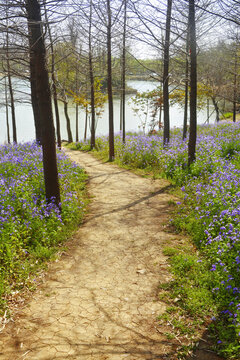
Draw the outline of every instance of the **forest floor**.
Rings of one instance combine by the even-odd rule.
[[[163,246],[171,246],[172,242],[184,243],[182,236],[168,231],[166,226],[171,208],[170,203],[176,198],[167,192],[172,186],[165,180],[153,180],[138,176],[131,172],[108,163],[103,164],[87,153],[67,151],[71,159],[83,166],[89,175],[89,193],[92,199],[88,214],[83,225],[69,242],[67,252],[63,254],[59,260],[51,263],[43,282],[28,301],[16,311],[12,319],[0,334],[0,360],[15,359],[41,360],[92,359],[98,360],[143,359],[177,359],[177,349],[180,343],[175,339],[168,339],[164,334],[166,329],[158,323],[157,316],[165,312],[167,305],[159,300],[158,293],[159,282],[167,282],[171,277],[168,268],[167,257],[162,254]],[[194,359],[218,359],[214,354],[200,351]]]

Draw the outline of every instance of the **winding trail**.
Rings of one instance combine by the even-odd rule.
[[[83,225],[77,232],[71,241],[69,251],[60,260],[51,264],[44,283],[33,295],[28,304],[18,310],[13,322],[9,323],[0,336],[0,360],[20,359],[41,360],[92,359],[97,360],[144,359],[175,359],[177,343],[172,340],[167,340],[156,325],[156,317],[165,311],[165,304],[157,300],[157,290],[159,281],[167,281],[170,277],[166,260],[160,249],[171,241],[178,240],[176,235],[164,232],[164,224],[168,218],[169,202],[173,197],[165,192],[170,185],[166,180],[156,181],[140,177],[128,171],[111,164],[103,164],[88,154],[66,150],[71,159],[83,166],[90,176],[89,189],[92,200],[89,213]]]

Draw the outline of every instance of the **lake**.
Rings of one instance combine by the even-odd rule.
[[[17,90],[16,95],[18,102],[16,105],[16,111],[17,133],[18,142],[26,141],[30,141],[34,139],[35,133],[32,109],[29,103],[30,99],[29,93],[30,91],[28,85],[22,81],[15,80],[15,86]],[[138,131],[142,130],[141,122],[146,118],[143,112],[141,112],[136,116],[133,109],[133,104],[131,100],[134,95],[127,95],[126,104],[126,131]],[[182,127],[183,119],[183,109],[182,109],[176,105],[170,107],[170,115],[171,127]],[[140,92],[154,89],[160,83],[151,81],[145,81],[134,80],[128,81],[128,85]],[[104,135],[108,134],[108,105],[106,102],[102,117],[98,121],[96,135]],[[7,142],[7,137],[5,113],[4,99],[0,98],[0,122],[1,126],[0,143]],[[120,130],[120,98],[114,98],[114,131],[117,132]],[[61,133],[62,139],[67,139],[66,122],[62,103],[59,103],[59,107],[61,124]],[[81,110],[79,110],[79,138],[82,139],[84,133],[85,113]],[[73,136],[75,140],[75,110],[74,106],[69,106],[69,113],[71,121]],[[206,122],[207,116],[206,110],[198,112],[198,124],[202,124]],[[215,121],[215,115],[214,112],[210,119],[211,123]],[[89,125],[88,127],[88,137],[90,136]],[[3,96],[3,90],[1,93],[1,97]],[[214,109],[211,107],[210,112]],[[147,120],[151,120],[149,116]]]

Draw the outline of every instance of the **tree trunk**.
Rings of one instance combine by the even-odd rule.
[[[110,0],[107,0],[107,14],[108,18],[107,33],[107,64],[108,73],[107,78],[108,94],[108,98],[109,120],[109,161],[113,161],[114,159],[114,131],[113,110],[113,104],[112,83],[112,77],[111,46],[111,29],[112,25],[111,21],[111,15]]]
[[[88,110],[86,106],[85,119],[85,126],[84,137],[84,141],[86,141],[87,137],[87,126],[88,114]]]
[[[48,34],[49,35],[51,54],[51,70],[52,88],[52,92],[54,104],[55,113],[56,127],[57,140],[58,148],[61,149],[61,136],[60,123],[60,119],[58,105],[57,88],[56,84],[55,71],[55,60],[53,43],[51,31],[48,19],[48,16],[46,7],[46,3],[44,2],[45,17]]]
[[[122,140],[124,144],[125,142],[125,135],[126,137],[125,130],[125,118],[126,92],[126,82],[125,78],[126,72],[126,32],[127,12],[127,0],[124,0],[124,15],[123,34],[123,41],[122,60]]]
[[[195,17],[195,0],[189,0],[189,25],[190,47],[190,89],[191,87],[190,94],[190,129],[189,133],[188,154],[188,165],[192,164],[195,159],[196,142],[197,132],[197,63],[196,44],[196,40]]]
[[[58,173],[56,156],[55,137],[52,108],[51,99],[51,94],[48,73],[46,63],[46,51],[43,37],[41,15],[39,2],[36,0],[26,0],[26,5],[30,45],[30,53],[32,64],[34,64],[34,75],[36,75],[36,86],[40,118],[41,128],[41,135],[43,155],[43,163],[46,198],[48,202],[54,201],[57,206],[60,207],[60,192],[58,178]]]
[[[13,142],[17,143],[17,134],[16,125],[15,106],[14,96],[12,84],[11,70],[9,52],[9,37],[8,20],[7,21],[6,41],[6,57],[7,71],[8,83],[10,99],[11,112],[12,118],[12,124],[13,138]],[[8,18],[8,8],[6,11],[6,17]]]
[[[216,122],[218,123],[220,120],[219,109],[218,104],[215,98],[216,97],[212,97],[212,101],[216,112]]]
[[[210,112],[209,101],[209,97],[207,100],[207,122],[209,125]]]
[[[79,140],[79,106],[76,102],[75,109],[75,128],[76,134],[75,139],[76,137],[76,142],[80,141]],[[79,76],[79,70],[78,61],[77,59],[75,70],[76,71],[75,76],[75,82],[76,90],[78,93],[79,87],[79,79],[78,74]]]
[[[186,47],[186,54],[185,73],[185,97],[184,112],[183,131],[183,140],[185,140],[187,135],[187,128],[188,110],[188,94],[189,78],[188,80],[189,74],[189,63],[188,59],[189,53],[189,30],[187,34]]]
[[[91,149],[95,148],[95,94],[94,83],[93,68],[92,49],[92,23],[92,0],[90,2],[90,7],[89,26],[89,74],[90,79],[91,97]]]
[[[162,128],[162,105],[160,105],[159,110],[159,115],[158,128],[159,132]]]
[[[68,138],[68,142],[71,143],[73,142],[73,138],[71,128],[71,124],[70,119],[68,113],[68,105],[67,101],[63,101],[64,105],[64,112],[66,120],[67,130]]]
[[[238,77],[237,70],[237,50],[236,48],[234,63],[234,79],[233,96],[233,122],[236,122],[236,115],[237,99],[237,75]]]
[[[33,62],[33,58],[34,57],[30,56],[30,72],[31,76],[30,76],[31,96],[31,101],[34,119],[35,131],[35,138],[37,143],[41,144],[41,130],[40,117],[38,101],[37,96],[36,79],[35,70],[35,66]]]
[[[29,37],[30,57],[29,61],[30,71],[30,77],[31,97],[31,103],[33,112],[35,129],[35,138],[37,143],[41,144],[41,122],[39,108],[37,91],[35,67],[35,63],[34,56],[32,53],[34,45],[32,37],[31,36]],[[31,31],[31,30],[29,22],[28,24],[28,29],[29,35]]]
[[[7,45],[7,71],[8,83],[10,99],[11,108],[12,122],[13,140],[13,142],[17,143],[17,134],[16,125],[15,106],[14,95],[13,91],[11,74],[10,69],[10,63],[8,51],[8,44]],[[8,43],[8,41],[6,42]]]
[[[12,85],[12,81],[9,67],[8,65],[8,82],[10,98],[11,109],[12,119],[12,124],[13,138],[13,142],[17,143],[17,137],[16,124],[15,107],[14,97]]]
[[[60,120],[58,104],[57,90],[56,85],[55,74],[55,70],[52,69],[51,75],[52,77],[52,91],[54,104],[55,114],[56,126],[57,142],[58,148],[61,149],[61,135],[60,124]],[[52,59],[52,64],[54,61],[54,59]]]
[[[123,95],[121,90],[120,99],[120,131],[122,131],[122,123],[123,119],[122,115],[123,105]],[[121,84],[122,82],[122,77],[121,79]]]
[[[170,136],[170,127],[169,106],[169,55],[170,41],[171,19],[172,4],[172,0],[168,0],[167,9],[166,27],[165,32],[164,54],[163,75],[163,94],[164,116],[164,126],[163,141],[163,145],[165,145],[169,142]]]
[[[5,76],[5,102],[6,116],[6,120],[7,134],[7,138],[9,145],[10,143],[10,137],[9,120],[9,107],[8,109],[9,105],[8,102],[7,85],[7,80]]]
[[[78,109],[79,107],[77,103],[76,105],[76,109],[75,107],[76,113],[76,142],[80,141],[79,140],[79,113]]]

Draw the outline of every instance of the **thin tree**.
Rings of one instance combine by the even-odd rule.
[[[237,76],[238,60],[237,51],[235,51],[234,58],[234,75],[233,92],[233,122],[236,122],[236,118],[237,102]]]
[[[60,206],[60,192],[58,178],[58,173],[56,156],[55,135],[52,109],[51,98],[51,93],[46,62],[46,50],[43,37],[41,14],[40,4],[38,0],[26,0],[26,6],[30,45],[30,56],[34,65],[36,80],[36,85],[38,102],[41,124],[41,134],[43,157],[43,163],[46,198],[48,202],[54,201],[57,206]]]
[[[77,143],[79,140],[79,106],[77,102],[75,105],[75,132],[76,134],[75,137]],[[78,92],[79,86],[79,61],[77,58],[75,69],[75,83],[76,89]]]
[[[7,135],[8,143],[10,143],[10,135],[9,118],[9,109],[8,98],[7,83],[7,79],[5,76],[5,107],[6,119]]]
[[[107,20],[108,18],[107,27],[107,66],[108,72],[107,76],[108,98],[109,120],[109,161],[113,161],[114,159],[114,129],[113,108],[113,103],[112,82],[112,61],[111,40],[112,22],[111,11],[110,0],[107,0]]]
[[[122,47],[123,45],[122,54],[122,91],[121,104],[122,128],[122,140],[124,144],[125,142],[125,120],[126,116],[125,112],[126,102],[126,78],[125,80],[126,74],[126,34],[127,14],[127,0],[123,0],[124,2],[124,10],[123,29],[123,42]]]
[[[164,117],[164,124],[163,141],[163,145],[165,145],[169,142],[170,136],[170,127],[169,106],[169,55],[170,41],[171,23],[172,1],[173,0],[168,0],[167,9],[166,25],[165,34],[164,50],[163,69],[163,95]]]
[[[60,120],[58,104],[57,89],[55,71],[55,59],[53,41],[52,34],[48,18],[48,14],[46,4],[46,0],[44,2],[45,19],[46,21],[46,26],[49,38],[50,44],[51,65],[50,72],[51,72],[52,88],[52,92],[54,104],[55,114],[56,127],[57,141],[58,146],[61,150],[61,139]]]
[[[70,118],[68,112],[68,103],[67,96],[64,92],[64,96],[63,99],[60,100],[63,102],[64,106],[64,112],[66,120],[66,124],[68,137],[68,142],[71,143],[73,142],[73,138],[71,128],[71,123]]]
[[[91,149],[95,148],[95,126],[96,128],[95,121],[95,95],[94,82],[93,67],[93,63],[92,44],[92,11],[93,7],[92,0],[90,0],[89,19],[89,35],[88,39],[89,55],[89,75],[90,79],[91,99]]]
[[[6,60],[8,83],[10,99],[11,110],[12,120],[12,126],[13,138],[13,142],[17,143],[17,137],[16,122],[15,107],[14,94],[12,82],[11,68],[10,63],[9,44],[9,34],[8,15],[8,10],[7,8],[6,15],[7,19],[6,32]]]
[[[186,46],[186,50],[185,69],[185,97],[184,112],[183,131],[183,140],[185,140],[187,135],[187,127],[188,109],[188,96],[189,88],[188,90],[189,84],[189,31],[187,33]]]
[[[196,42],[196,37],[195,14],[195,0],[189,0],[189,32],[190,57],[190,129],[189,133],[188,154],[188,164],[189,166],[194,162],[195,158],[196,141],[197,133],[197,65]]]

